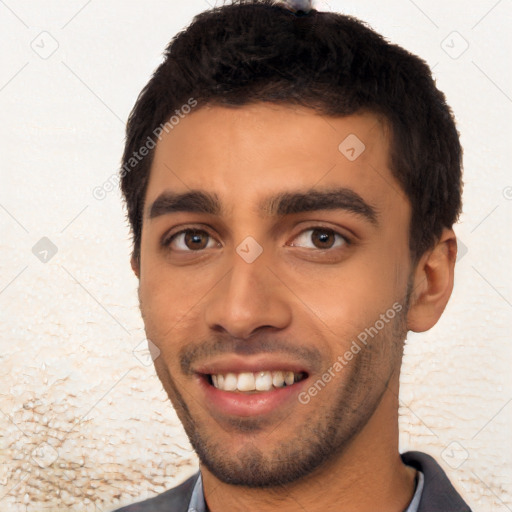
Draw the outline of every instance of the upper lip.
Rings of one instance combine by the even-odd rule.
[[[277,356],[268,355],[252,356],[253,357],[245,356],[230,355],[221,357],[202,364],[197,365],[194,369],[196,373],[209,375],[214,374],[241,373],[248,372],[255,373],[261,371],[292,371],[295,373],[308,372],[304,364],[299,363],[296,361],[286,360]]]

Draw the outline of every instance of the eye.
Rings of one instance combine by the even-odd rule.
[[[174,250],[192,252],[214,247],[218,246],[218,242],[214,239],[210,235],[207,231],[198,229],[185,229],[174,234],[169,237],[166,237],[162,243],[164,246]]]
[[[321,227],[316,227],[307,229],[300,233],[294,240],[298,240],[298,244],[296,241],[289,245],[304,247],[310,242],[314,244],[314,246],[308,248],[317,249],[322,249],[327,250],[345,246],[350,244],[350,241],[342,235],[330,229]]]

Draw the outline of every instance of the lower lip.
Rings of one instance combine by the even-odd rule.
[[[269,391],[263,392],[248,393],[223,391],[216,388],[208,382],[206,378],[202,377],[198,377],[199,382],[205,397],[205,406],[214,414],[222,413],[223,415],[247,417],[264,415],[284,406],[285,404],[290,403],[294,400],[298,402],[298,395],[305,384],[306,378],[291,385]]]

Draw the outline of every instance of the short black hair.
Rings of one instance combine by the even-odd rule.
[[[176,113],[191,111],[189,105],[215,105],[237,107],[259,102],[305,106],[325,116],[342,116],[370,111],[384,119],[389,127],[391,138],[389,166],[412,205],[409,239],[411,257],[414,262],[437,241],[444,227],[451,228],[460,215],[462,200],[462,150],[453,115],[443,93],[437,89],[428,66],[423,60],[397,45],[390,43],[363,22],[351,16],[314,10],[296,12],[275,0],[236,0],[232,3],[200,13],[187,28],[175,36],[166,49],[164,59],[140,94],[128,119],[121,173],[121,186],[133,235],[133,257],[139,262],[144,202],[157,134],[172,127],[168,119]],[[134,155],[145,145],[147,157],[134,159]]]

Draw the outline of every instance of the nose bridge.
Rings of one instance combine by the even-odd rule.
[[[225,278],[221,281],[213,292],[205,310],[207,324],[213,329],[223,329],[235,337],[240,338],[248,337],[253,331],[263,326],[283,329],[291,321],[291,312],[282,287],[268,268],[268,257],[262,253],[255,257],[253,242],[248,240],[241,243],[233,254],[231,260],[231,270]]]
[[[245,259],[245,255],[240,255],[240,252],[247,251],[246,255],[250,255],[252,249],[249,243],[239,244],[238,251],[232,258],[232,270],[229,276],[227,294],[226,298],[234,301],[233,306],[249,311],[265,301],[264,294],[274,287],[274,283],[269,282],[272,276],[267,267],[267,257],[262,255],[252,260],[253,254],[249,259]]]

